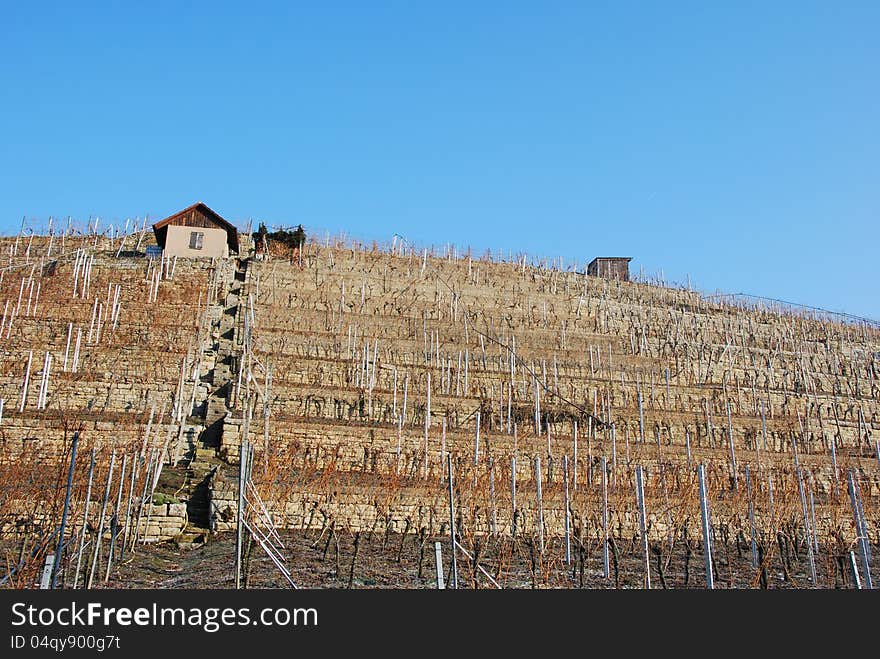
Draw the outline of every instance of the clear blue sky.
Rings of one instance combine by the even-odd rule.
[[[701,290],[755,293],[880,318],[877,267],[880,243],[880,2],[850,2],[462,3],[448,2],[240,3],[149,2],[101,6],[91,3],[4,3],[0,35],[0,231],[15,232],[23,215],[34,218],[99,215],[105,223],[148,213],[155,220],[200,199],[237,224],[250,217],[272,224],[305,224],[383,240],[398,232],[420,243],[472,245],[587,261],[597,255],[632,255],[634,269],[684,282],[687,273]]]

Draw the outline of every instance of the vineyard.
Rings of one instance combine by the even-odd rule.
[[[146,224],[100,229],[98,223],[0,239],[0,580],[5,587],[98,588],[102,587],[747,588],[872,588],[880,579],[872,554],[880,543],[880,328],[868,322],[736,299],[712,298],[658,281],[616,281],[585,275],[585,268],[509,254],[475,255],[455,247],[416,248],[401,240],[368,246],[344,237],[310,238],[301,249],[278,245],[255,256],[245,241],[238,260],[146,258],[154,240]]]

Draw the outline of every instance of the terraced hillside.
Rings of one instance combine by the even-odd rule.
[[[3,529],[10,565],[39,566],[60,519],[73,431],[79,430],[79,456],[74,467],[65,579],[82,582],[75,563],[108,561],[107,546],[144,553],[148,541],[174,538],[183,545],[235,528],[242,509],[259,544],[297,582],[297,565],[274,531],[313,534],[316,552],[343,537],[357,557],[359,538],[416,537],[421,558],[430,540],[443,540],[448,563],[451,524],[455,530],[457,559],[471,570],[473,585],[502,585],[516,565],[531,574],[530,584],[570,585],[591,572],[609,585],[620,584],[622,564],[639,585],[665,583],[684,561],[684,583],[706,584],[690,554],[706,551],[705,533],[715,542],[714,574],[720,580],[718,564],[739,565],[726,584],[839,586],[879,579],[869,551],[878,545],[880,483],[879,328],[825,317],[712,302],[689,290],[589,277],[571,268],[529,262],[527,258],[475,257],[456,249],[418,250],[402,244],[365,246],[342,240],[309,241],[302,253],[257,259],[251,251],[224,262],[145,259],[148,234],[123,237],[84,235],[50,239],[5,239],[0,254],[9,257],[0,282],[2,360],[0,364]],[[239,508],[237,464],[243,439],[254,446],[247,504]],[[230,574],[233,557],[216,568]]]

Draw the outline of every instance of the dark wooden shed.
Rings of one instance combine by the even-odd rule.
[[[629,281],[629,263],[633,257],[596,257],[587,265],[587,274],[591,276],[596,276],[614,280]]]

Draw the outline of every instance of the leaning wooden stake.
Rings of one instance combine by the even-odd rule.
[[[112,567],[115,551],[115,547],[118,539],[120,516],[120,511],[122,504],[122,498],[127,465],[127,454],[123,454],[123,459],[120,471],[120,480],[117,495],[116,503],[111,522],[111,533],[107,563],[104,579],[104,583],[108,581]]]
[[[735,450],[732,427],[730,404],[728,400],[727,405],[727,410],[728,432],[729,444],[734,491],[738,491],[738,474]]]
[[[857,539],[861,557],[864,576],[864,584],[867,589],[872,589],[873,587],[870,569],[870,550],[868,542],[868,536],[863,517],[860,498],[854,476],[854,472],[851,468],[848,473],[848,486],[857,534]]]
[[[641,392],[637,392],[637,398],[639,417],[639,441],[641,444],[645,444],[644,422],[643,409],[643,401]]]
[[[511,537],[515,539],[517,528],[517,519],[516,486],[517,477],[516,472],[516,457],[515,455],[511,457],[511,510],[512,514],[511,523]]]
[[[746,464],[745,471],[747,492],[748,504],[748,511],[750,530],[750,535],[751,557],[752,567],[756,569],[759,567],[759,558],[757,549],[756,534],[756,529],[754,513],[754,505],[750,469]]]
[[[606,579],[610,578],[609,553],[608,518],[608,489],[607,466],[607,458],[604,456],[601,457],[602,483],[602,520],[603,542],[603,575]]]
[[[29,351],[22,389],[22,396],[19,409],[19,412],[23,412],[26,402],[28,390],[33,352],[34,351]]]
[[[804,484],[804,477],[802,469],[798,466],[796,475],[798,480],[798,487],[802,510],[802,519],[804,527],[805,538],[807,543],[808,555],[811,578],[811,582],[814,588],[817,586],[816,572],[814,550],[814,545],[810,523],[808,515]]]
[[[64,546],[64,537],[69,509],[78,443],[79,441],[79,432],[74,432],[72,442],[70,463],[61,522],[59,530],[59,537],[52,569],[51,578],[50,589],[55,589],[56,585],[59,567]]]
[[[480,411],[475,411],[475,435],[474,444],[473,467],[474,465],[473,474],[473,486],[476,490],[477,477],[476,470],[479,460],[480,427]]]
[[[242,583],[242,548],[244,529],[245,499],[245,491],[248,474],[248,459],[250,454],[249,443],[246,439],[240,443],[239,462],[238,497],[237,520],[235,554],[235,588],[240,590]]]
[[[703,537],[707,589],[714,589],[714,580],[712,564],[711,536],[710,523],[710,513],[706,489],[705,474],[705,467],[701,462],[698,466],[699,491],[701,506],[702,535]]]
[[[490,528],[493,536],[497,534],[497,516],[495,496],[495,475],[494,458],[488,457],[489,479],[490,515]]]
[[[396,474],[400,475],[401,457],[402,435],[403,416],[402,414],[398,416],[397,431],[397,436],[396,459]]]
[[[535,456],[535,475],[538,515],[539,547],[542,555],[544,551],[544,524],[543,507],[542,492],[541,471],[540,456]]]
[[[88,580],[85,588],[90,589],[93,584],[98,562],[100,555],[101,542],[104,526],[104,519],[109,498],[115,461],[115,451],[112,451],[110,463],[108,470],[107,478],[97,530]]]
[[[144,479],[141,496],[138,503],[137,516],[135,523],[134,532],[132,538],[131,550],[133,551],[138,541],[141,531],[141,521],[143,517],[143,511],[146,504],[148,488],[151,476],[155,449],[150,449],[149,453],[143,456],[145,460],[144,469]]]
[[[71,321],[68,326],[66,345],[64,355],[62,371],[67,373],[68,369],[68,359],[72,336],[73,323]]]
[[[422,468],[423,474],[423,479],[427,479],[428,475],[429,455],[429,433],[431,418],[431,381],[430,372],[427,375],[427,395],[425,416],[424,437],[424,443],[423,464]]]
[[[123,531],[123,536],[120,549],[120,560],[124,559],[126,547],[128,546],[130,528],[131,524],[133,497],[136,480],[137,471],[139,456],[135,454],[132,461],[132,467],[129,482],[129,488],[125,516],[125,521]]]
[[[80,539],[79,543],[73,588],[77,589],[79,577],[88,521],[88,516],[95,464],[95,449],[93,448],[90,453],[90,465],[88,475],[83,515],[80,532]]]
[[[637,465],[635,473],[636,479],[636,491],[639,514],[640,529],[645,568],[645,585],[646,589],[651,589],[651,581],[650,562],[649,547],[647,533],[646,509],[644,495],[644,484],[643,469],[641,465]]]
[[[564,498],[564,530],[565,552],[565,561],[567,565],[571,564],[570,523],[569,483],[568,462],[568,457],[564,454],[563,459]]]
[[[452,565],[451,586],[452,589],[458,589],[458,578],[456,552],[455,550],[456,540],[453,487],[453,477],[452,460],[451,455],[447,455],[448,489],[449,501],[451,564]]]
[[[78,370],[79,359],[82,334],[82,328],[78,328],[73,358],[72,372],[76,373]]]

